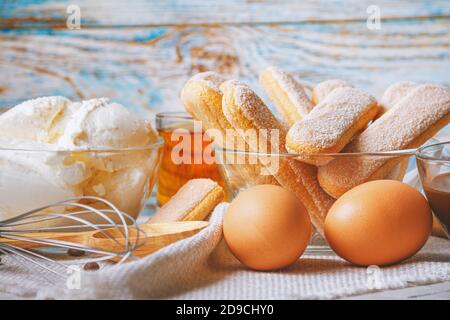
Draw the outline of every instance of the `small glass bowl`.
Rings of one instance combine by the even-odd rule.
[[[111,202],[120,210],[136,218],[143,208],[151,193],[156,181],[156,176],[161,158],[163,141],[160,137],[156,143],[144,146],[118,149],[62,150],[44,150],[0,148],[0,221],[43,206],[81,196],[91,196],[103,198]],[[80,200],[94,207],[102,205],[92,199]]]
[[[271,164],[278,163],[278,168],[281,161],[300,161],[303,163],[313,163],[317,166],[325,165],[339,159],[346,159],[353,161],[359,165],[366,165],[391,160],[397,162],[393,168],[383,179],[397,180],[402,181],[406,172],[414,163],[411,159],[414,155],[415,150],[407,150],[383,152],[363,153],[345,153],[311,154],[273,153],[234,150],[222,148],[216,146],[215,150],[218,164],[220,164],[221,172],[232,195],[235,196],[244,190],[255,184],[267,183],[267,172],[261,171],[261,163]],[[316,253],[321,254],[331,253],[331,250],[318,232],[314,232],[310,244],[306,252],[310,254]],[[256,180],[250,182],[247,176],[249,171],[261,173]],[[246,166],[245,170],[240,166]]]
[[[425,193],[432,209],[437,219],[442,225],[444,232],[448,239],[450,239],[450,141],[447,141],[424,146],[417,150],[416,157],[417,165],[421,182]]]

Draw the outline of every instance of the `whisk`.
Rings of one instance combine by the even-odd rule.
[[[0,252],[18,261],[29,263],[32,270],[44,269],[60,277],[67,277],[67,273],[61,273],[56,266],[68,268],[62,263],[35,249],[46,247],[78,250],[87,254],[86,258],[79,259],[82,263],[97,262],[108,260],[113,260],[119,263],[134,257],[132,253],[146,242],[146,234],[139,226],[133,217],[121,211],[109,201],[95,196],[84,196],[58,202],[29,211],[9,219],[0,221]],[[106,245],[101,242],[95,240],[107,241]],[[78,261],[70,261],[72,265]]]
[[[146,223],[138,225],[133,217],[121,211],[110,202],[104,199],[93,196],[83,196],[55,203],[35,209],[6,220],[0,221],[0,252],[8,254],[17,260],[21,259],[32,266],[44,269],[66,279],[70,273],[64,273],[57,271],[63,267],[67,268],[63,263],[36,250],[45,247],[80,250],[86,252],[89,257],[69,262],[73,265],[78,261],[84,263],[104,261],[109,260],[119,263],[132,259],[145,256],[169,244],[193,235],[209,225],[207,221],[181,221],[166,223]]]

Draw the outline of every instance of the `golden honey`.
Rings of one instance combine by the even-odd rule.
[[[211,149],[211,140],[202,132],[195,132],[186,130],[178,132],[174,135],[174,130],[160,130],[159,133],[164,140],[163,155],[158,176],[158,181],[157,200],[159,205],[164,205],[188,180],[196,178],[209,178],[217,182],[224,188],[224,182],[220,174],[219,168],[215,161],[214,152],[204,152]],[[189,143],[183,143],[183,148],[179,148],[183,140]],[[187,161],[179,162],[180,157]]]

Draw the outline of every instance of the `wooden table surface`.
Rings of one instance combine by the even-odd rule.
[[[150,119],[157,111],[182,110],[178,93],[188,77],[200,71],[213,70],[248,82],[265,98],[257,82],[258,73],[266,66],[275,65],[292,72],[300,79],[311,84],[337,77],[345,79],[379,96],[389,84],[402,80],[440,83],[450,86],[450,0],[427,1],[423,0],[401,1],[374,0],[352,1],[235,0],[225,1],[174,0],[162,1],[81,0],[75,1],[28,0],[4,0],[0,5],[0,108],[8,108],[28,98],[49,95],[63,95],[76,100],[104,96],[121,103]],[[71,30],[66,27],[67,7],[71,4],[79,5],[81,12],[81,30]],[[381,15],[381,28],[372,30],[367,27],[368,9],[372,4],[379,7]],[[450,283],[439,285],[437,297],[450,298]],[[415,296],[409,291],[403,297]]]
[[[312,84],[334,77],[344,78],[379,96],[388,85],[399,80],[440,83],[450,85],[450,1],[372,1],[291,1],[242,0],[222,1],[132,1],[110,0],[93,1],[5,0],[0,6],[0,107],[10,107],[28,98],[56,94],[78,99],[106,96],[149,116],[160,110],[182,110],[178,93],[188,77],[197,72],[207,70],[219,71],[229,77],[237,77],[252,84],[258,93],[262,93],[256,81],[260,70],[269,65],[275,65],[295,73],[299,78]],[[81,11],[81,30],[70,30],[66,28],[67,6],[73,3],[79,4]],[[381,30],[369,30],[366,25],[368,5],[378,5],[381,13]]]

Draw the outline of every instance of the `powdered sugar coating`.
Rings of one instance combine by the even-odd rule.
[[[387,88],[383,94],[379,104],[380,108],[379,115],[383,114],[394,106],[398,102],[410,92],[419,85],[413,82],[406,81],[404,82],[399,82],[392,85]]]
[[[248,86],[236,80],[231,80],[223,83],[221,88],[224,93],[224,100],[230,99],[230,101],[224,101],[223,106],[223,110],[225,115],[232,125],[237,129],[258,129],[259,137],[267,141],[260,141],[252,146],[250,141],[247,143],[255,150],[262,146],[266,147],[270,146],[270,152],[286,152],[284,145],[285,141],[286,131],[284,127],[275,117],[270,110],[255,92]],[[244,120],[252,126],[248,128],[241,128],[242,124],[236,122],[236,119]],[[277,129],[278,136],[272,138],[272,130]],[[234,101],[235,107],[232,106]],[[259,130],[267,130],[266,132]]]
[[[450,88],[437,85],[426,84],[418,86],[398,102],[393,108],[378,119],[343,149],[344,153],[362,153],[400,150],[419,147],[450,121]],[[390,169],[403,158],[358,156],[357,157],[338,158],[319,169],[319,180],[324,188],[334,196],[338,196],[347,190],[370,179],[379,179],[384,177],[386,172],[382,172],[382,167]],[[331,188],[338,190],[330,192]]]
[[[441,119],[450,116],[450,88],[437,85],[426,84],[419,86],[413,90],[395,105],[392,111],[385,114],[370,126],[345,149],[346,152],[364,152],[387,151],[418,147],[418,145],[410,145],[413,141]]]
[[[308,97],[302,85],[298,82],[289,74],[279,69],[271,66],[268,70],[272,75],[279,85],[287,95],[299,114],[304,117],[310,112],[313,107],[312,103]]]
[[[350,83],[344,80],[338,79],[330,79],[320,83],[314,88],[313,93],[313,102],[316,104],[326,98],[333,90],[337,88],[348,87],[354,87]]]
[[[233,91],[233,97],[235,102],[239,107],[239,109],[245,116],[249,120],[258,128],[255,129],[279,129],[284,131],[284,128],[275,117],[269,109],[256,93],[248,86],[236,80],[230,80],[223,83],[221,87],[222,91],[225,91],[227,87]]]
[[[219,86],[220,88],[220,86],[225,80],[221,75],[215,72],[211,71],[210,71],[199,73],[191,77],[190,81],[202,81],[206,83],[210,88],[214,89],[219,92],[220,92]]]
[[[334,90],[323,100],[303,119],[297,122],[288,132],[288,141],[293,142],[288,145],[288,148],[295,152],[301,152],[297,149],[305,148],[311,152],[318,152],[322,149],[333,147],[339,142],[350,128],[372,109],[376,108],[376,99],[364,91],[350,87],[339,87]],[[371,118],[368,119],[358,126],[365,126]],[[339,150],[332,150],[335,152],[341,151]]]

